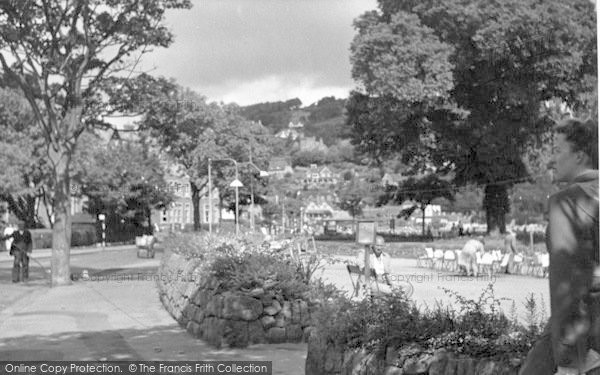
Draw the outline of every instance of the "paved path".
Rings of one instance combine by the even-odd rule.
[[[134,248],[118,251],[72,256],[72,269],[76,274],[86,268],[90,274],[100,274],[108,277],[109,281],[78,281],[67,287],[49,288],[47,277],[41,268],[32,265],[30,280],[27,284],[10,284],[10,263],[0,264],[0,289],[4,290],[0,296],[4,303],[0,311],[0,360],[100,360],[260,360],[273,361],[273,374],[304,374],[304,364],[307,344],[256,345],[242,350],[216,350],[194,338],[179,326],[161,305],[152,276],[156,274],[158,259],[137,259]],[[50,259],[42,259],[41,263],[47,267]]]

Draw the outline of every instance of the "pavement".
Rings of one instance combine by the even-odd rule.
[[[49,288],[49,276],[43,269],[32,261],[30,271],[30,280],[26,283],[12,283],[10,278],[11,262],[0,262],[0,361],[13,360],[193,360],[257,360],[273,362],[273,374],[284,374],[297,375],[303,374],[307,348],[305,344],[254,345],[244,349],[215,349],[190,335],[176,323],[160,303],[154,277],[162,254],[158,251],[156,259],[139,259],[133,246],[114,249],[74,252],[71,257],[71,272],[79,274],[84,270],[95,277],[88,281],[76,281],[70,286]],[[38,256],[34,255],[44,268],[49,268],[50,258]]]

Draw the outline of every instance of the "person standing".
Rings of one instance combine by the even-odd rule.
[[[32,251],[32,240],[31,233],[26,229],[23,221],[19,221],[18,225],[18,229],[11,234],[0,238],[0,240],[5,240],[12,238],[13,241],[10,249],[10,253],[14,258],[12,273],[12,280],[14,284],[20,281],[25,282],[29,276],[29,255]]]
[[[513,269],[514,258],[517,252],[516,235],[512,228],[509,227],[506,234],[504,238],[504,253],[509,254],[509,258],[506,267],[504,271],[508,275]]]
[[[548,225],[546,235],[546,245],[550,256],[549,273],[551,316],[544,332],[527,357],[520,371],[520,375],[555,374],[581,374],[596,375],[600,374],[600,311],[600,276],[598,178],[598,124],[592,120],[567,119],[558,125],[554,138],[553,156],[550,167],[554,172],[554,182],[567,184],[564,189],[550,197],[548,204]]]

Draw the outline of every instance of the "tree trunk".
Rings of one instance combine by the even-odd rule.
[[[483,207],[486,211],[487,233],[490,233],[494,231],[498,231],[501,233],[505,233],[505,224],[506,214],[510,211],[510,206],[508,194],[508,186],[504,185],[488,185],[485,187],[484,196]]]
[[[57,152],[50,144],[48,154],[52,167],[52,176],[54,184],[54,199],[53,204],[54,222],[52,240],[52,258],[51,262],[52,278],[52,287],[71,284],[70,275],[70,254],[71,232],[70,187],[69,167],[72,153],[64,148],[59,148]]]
[[[200,200],[200,191],[194,182],[190,182],[190,184],[192,195],[193,216],[194,226],[194,231],[199,231],[201,227],[200,224],[200,206],[199,208]]]

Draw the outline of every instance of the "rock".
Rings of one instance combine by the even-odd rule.
[[[291,319],[292,323],[297,324],[301,324],[301,300],[294,300],[292,304],[292,315]]]
[[[286,327],[286,340],[289,342],[298,342],[302,341],[303,335],[303,331],[299,324],[292,324]]]
[[[189,320],[193,318],[195,314],[198,307],[190,303],[185,306],[182,312],[182,313],[185,317],[185,318]]]
[[[462,357],[458,359],[457,358],[456,374],[465,375],[476,375],[475,372],[475,367],[476,363],[474,359],[466,357]]]
[[[449,357],[448,353],[444,349],[435,351],[430,365],[428,369],[430,375],[445,375],[446,367],[448,363]]]
[[[326,345],[325,340],[316,334],[308,334],[308,344],[307,355],[305,365],[305,374],[320,375],[325,373],[324,368]],[[306,329],[305,332],[306,335]]]
[[[328,345],[325,351],[324,365],[323,366],[325,371],[329,373],[340,373],[342,366],[343,354],[343,350],[333,345]]]
[[[223,334],[224,341],[229,347],[234,348],[244,348],[248,346],[249,340],[248,323],[244,321],[230,320],[226,320],[224,327],[224,336]]]
[[[390,346],[386,347],[385,362],[386,366],[397,366],[398,364],[399,356],[398,349]]]
[[[389,366],[385,368],[383,375],[403,375],[404,373],[402,369],[398,367],[394,366]]]
[[[266,315],[268,316],[264,316],[261,318],[261,322],[264,329],[268,329],[275,326],[276,324],[276,320],[274,317],[270,316]]]
[[[285,318],[287,320],[291,320],[292,316],[292,314],[291,303],[288,301],[284,301],[281,312]]]
[[[397,361],[394,365],[400,367],[404,367],[404,364],[408,358],[414,357],[418,355],[424,351],[418,344],[408,344],[398,350],[397,357]]]
[[[210,291],[203,289],[199,289],[197,293],[193,296],[192,301],[195,304],[201,307],[205,307],[210,299],[212,294]]]
[[[237,320],[253,321],[259,318],[263,311],[262,303],[258,299],[243,295],[225,295],[223,302],[223,318]]]
[[[278,314],[281,310],[282,309],[281,305],[277,300],[273,300],[271,305],[268,307],[264,309],[264,312],[269,315],[274,315]]]
[[[223,343],[223,339],[225,328],[225,320],[214,317],[205,318],[202,325],[203,339],[216,348],[221,348]]]
[[[496,363],[492,361],[486,359],[482,359],[476,366],[475,369],[475,373],[478,375],[496,375],[497,373],[498,367]]]
[[[195,322],[191,321],[187,324],[186,330],[194,336],[199,338],[200,337],[202,336],[202,332],[201,325]]]
[[[285,327],[286,325],[284,314],[280,313],[275,317],[276,323],[276,327]]]
[[[353,350],[345,351],[343,357],[341,371],[342,374],[359,374],[363,364],[365,360],[368,355],[367,351],[363,349],[355,349]]]
[[[266,343],[266,339],[265,330],[262,323],[258,321],[248,322],[248,337],[251,344],[257,344]],[[271,318],[273,317],[268,317]]]
[[[406,375],[412,375],[427,374],[429,368],[432,360],[433,360],[433,355],[423,354],[422,355],[414,357],[407,359],[402,367]]]
[[[259,299],[265,294],[265,290],[262,288],[256,288],[252,290],[249,293],[250,296],[255,298],[259,298]]]
[[[285,342],[286,338],[286,332],[285,328],[275,327],[271,327],[273,328],[268,329],[266,333],[266,339],[268,343],[281,343]]]
[[[193,321],[197,323],[201,323],[203,321],[205,317],[205,313],[203,309],[199,308],[195,310],[197,311],[196,312],[192,319]]]
[[[301,322],[299,323],[304,327],[309,326],[311,323],[311,318],[308,305],[306,301],[300,301],[299,305],[300,309]]]
[[[214,296],[208,300],[206,307],[205,312],[206,316],[221,317],[223,309],[223,296],[219,295],[214,295]]]

